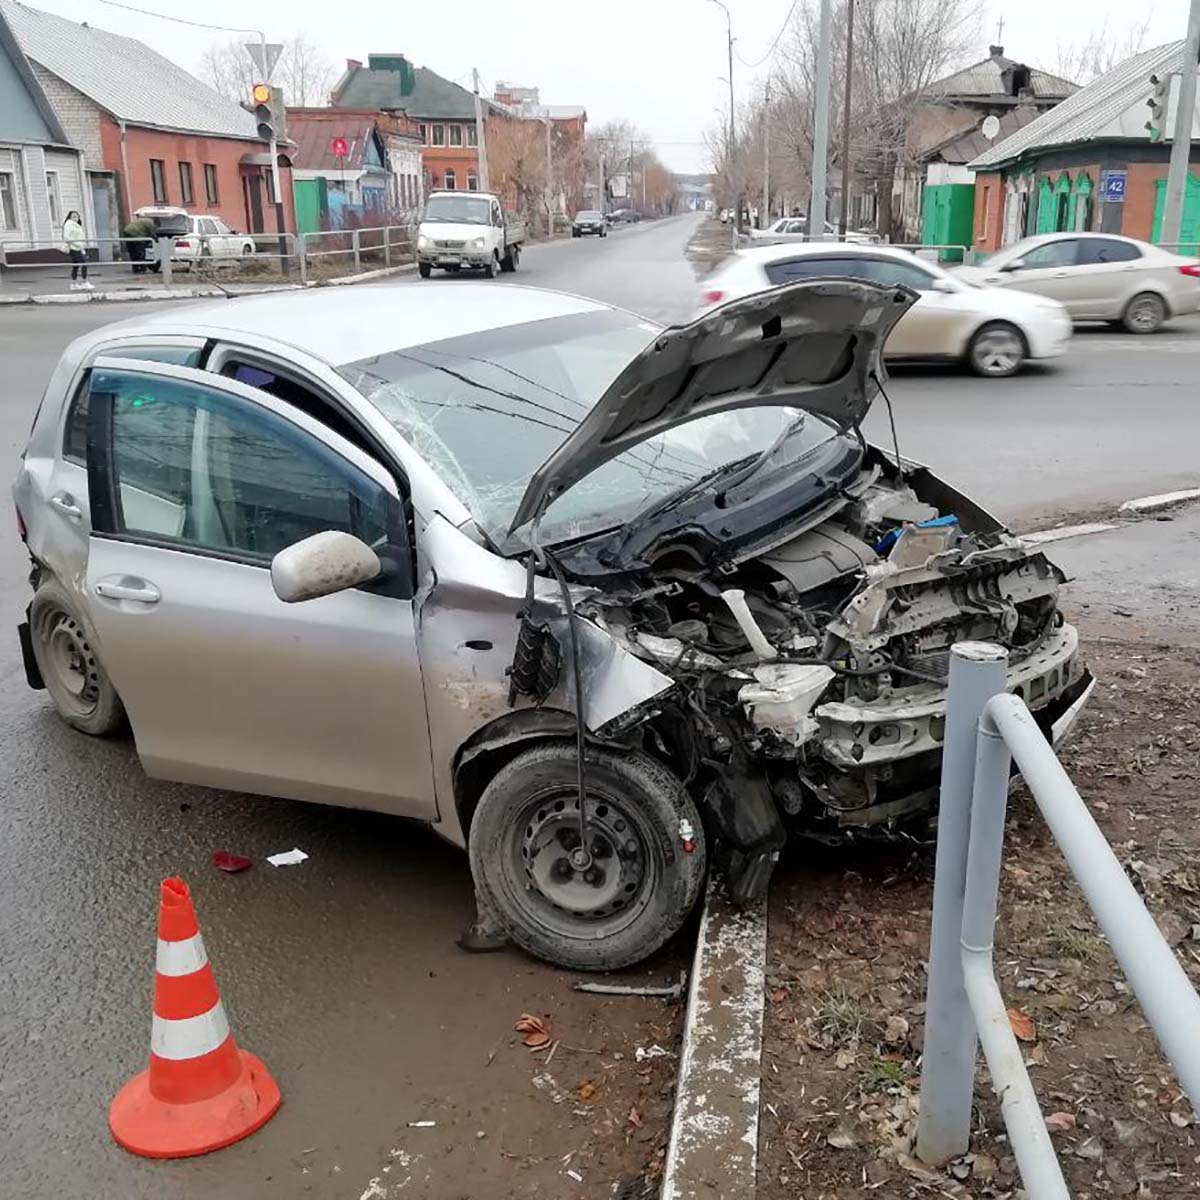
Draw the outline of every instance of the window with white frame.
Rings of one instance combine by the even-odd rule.
[[[455,124],[448,125],[448,144],[451,146],[463,146],[463,129],[461,125]]]
[[[472,123],[467,126],[466,144],[471,147],[476,147],[478,144],[478,133],[476,125]]]
[[[468,171],[466,178],[467,182],[467,189],[470,191],[479,191],[479,182],[477,173],[473,171]]]
[[[455,170],[451,168],[445,171],[444,178],[444,188],[448,190],[456,190],[457,183]]]
[[[435,124],[431,126],[431,144],[436,147],[445,145],[445,127],[440,124]]]
[[[7,172],[0,172],[0,228],[7,229],[18,229],[16,210],[16,196],[14,188],[14,175]]]
[[[63,219],[59,181],[59,176],[57,170],[47,170],[46,177],[47,200],[50,218],[52,226],[56,228],[61,224]]]

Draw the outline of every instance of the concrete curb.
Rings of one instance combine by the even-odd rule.
[[[1139,514],[1156,512],[1195,500],[1200,499],[1200,488],[1192,488],[1172,492],[1130,499],[1121,504],[1118,511],[1135,513]]]
[[[1094,522],[1037,531],[1032,533],[1019,535],[1022,541],[1031,545],[1043,545],[1075,537],[1104,532],[1118,527],[1112,523]]]
[[[257,286],[231,283],[228,291],[219,287],[202,285],[183,288],[126,289],[103,291],[43,294],[21,293],[0,296],[0,305],[15,305],[26,304],[56,306],[98,302],[123,303],[176,301],[212,298],[235,298],[246,295],[256,295],[330,286],[348,286],[416,270],[416,263],[373,270],[356,275],[335,277],[327,280],[315,280],[305,283],[282,283]]]
[[[756,1184],[767,930],[765,903],[741,910],[733,908],[722,881],[710,878],[692,968],[674,1110],[660,1200],[753,1200]]]

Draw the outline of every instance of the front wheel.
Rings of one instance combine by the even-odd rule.
[[[1156,332],[1166,319],[1166,307],[1161,297],[1153,293],[1146,292],[1134,296],[1128,304],[1122,317],[1122,324],[1127,331],[1138,334],[1146,334]]]
[[[494,252],[492,257],[483,268],[483,274],[485,278],[494,279],[500,270],[498,254]]]
[[[1020,331],[1014,326],[1005,322],[990,322],[979,329],[971,340],[966,356],[969,367],[978,375],[990,378],[999,378],[1011,376],[1018,370],[1027,354],[1025,341]]]
[[[485,789],[470,826],[469,855],[476,886],[511,940],[534,956],[571,970],[601,971],[621,968],[641,961],[663,945],[684,923],[695,903],[705,874],[706,856],[702,826],[694,804],[678,778],[657,761],[643,754],[587,749],[588,846],[579,841],[575,746],[554,742],[524,751],[501,769]]]
[[[62,719],[74,728],[94,736],[105,736],[121,729],[125,720],[123,705],[95,652],[86,629],[65,589],[54,578],[43,580],[35,592],[30,609],[30,627],[34,656],[43,681]]]
[[[431,277],[432,267],[429,263],[422,262],[418,264],[418,270],[419,276],[423,279],[427,279]]]

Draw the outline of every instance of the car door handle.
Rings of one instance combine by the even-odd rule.
[[[63,515],[73,520],[79,520],[83,517],[82,510],[68,493],[60,493],[50,497],[50,504]]]
[[[109,580],[100,580],[93,587],[96,594],[107,599],[133,601],[148,604],[156,604],[161,598],[160,593],[155,586],[145,581],[126,583]]]
[[[1054,272],[1054,278],[1061,278],[1068,277],[1069,272],[1066,270],[1059,270]]]

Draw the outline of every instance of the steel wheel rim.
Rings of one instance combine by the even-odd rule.
[[[573,786],[550,785],[523,803],[507,827],[501,863],[511,894],[523,912],[558,935],[570,938],[610,937],[632,925],[647,908],[661,875],[650,826],[632,803],[600,788],[588,786],[588,820],[592,865],[585,871],[576,870],[569,862],[570,851],[578,846],[578,799]]]
[[[982,333],[976,344],[975,359],[980,368],[987,374],[1006,374],[1012,372],[1020,363],[1023,353],[1023,347],[1020,337],[1015,331],[1003,330],[993,330]]]
[[[56,698],[80,716],[88,716],[95,711],[100,696],[100,681],[98,664],[81,625],[75,617],[60,610],[49,613],[41,624],[41,638],[44,648],[47,673],[54,682]]]
[[[1153,330],[1161,322],[1160,303],[1151,297],[1144,297],[1133,302],[1130,309],[1130,322],[1139,330]]]

